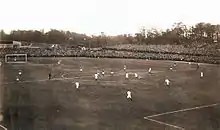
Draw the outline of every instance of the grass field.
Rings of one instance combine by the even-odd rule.
[[[1,74],[0,78],[1,92],[1,106],[4,116],[4,120],[2,124],[10,130],[174,130],[178,129],[193,130],[220,130],[220,95],[220,67],[216,65],[206,64],[201,64],[199,69],[196,71],[196,65],[183,62],[177,62],[177,66],[172,72],[168,67],[174,63],[171,61],[155,61],[124,59],[102,59],[74,58],[30,58],[27,64],[3,64],[0,69]],[[97,81],[93,77],[97,70],[105,69],[106,74]],[[125,72],[122,68],[126,63],[129,74],[129,80],[125,80]],[[126,99],[126,93],[130,89],[132,93],[132,102]],[[166,77],[171,81],[171,85],[167,87],[163,84]],[[19,82],[15,81],[19,71],[22,70],[22,74]],[[47,80],[49,71],[52,71],[53,79]],[[80,82],[80,87],[77,91],[74,82]],[[132,73],[137,73],[142,78],[136,79]],[[152,74],[147,73],[149,67],[152,67]],[[204,77],[200,78],[200,71],[204,71]],[[83,72],[78,71],[81,65],[83,68]],[[110,70],[115,72],[113,76],[110,75]],[[56,64],[58,60],[62,60],[60,65]]]

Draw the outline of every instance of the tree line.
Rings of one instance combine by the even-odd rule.
[[[220,25],[215,25],[208,23],[200,22],[193,26],[188,26],[180,22],[178,23],[174,23],[173,27],[164,31],[162,31],[155,29],[148,29],[143,28],[133,36],[129,34],[124,34],[116,36],[106,36],[104,32],[101,32],[99,36],[88,36],[85,34],[81,34],[74,32],[52,29],[48,32],[44,32],[44,30],[13,30],[8,34],[5,33],[4,30],[1,30],[0,35],[0,40],[11,40],[29,42],[57,44],[79,45],[83,45],[89,47],[105,47],[106,45],[129,44],[172,44],[195,45],[199,45],[205,43],[218,43],[220,39],[219,40]]]

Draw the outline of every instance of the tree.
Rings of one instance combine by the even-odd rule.
[[[144,27],[143,26],[140,30],[140,32],[135,34],[135,39],[138,44],[142,44],[145,43],[146,35],[146,31]]]
[[[0,40],[5,40],[6,36],[5,32],[3,31],[5,30],[1,30],[0,33]]]
[[[174,41],[178,44],[180,44],[185,43],[187,38],[188,32],[186,25],[185,25],[181,22],[177,22],[179,23],[174,23],[172,31],[175,36],[174,37]]]
[[[46,40],[48,43],[55,44],[62,44],[66,42],[66,37],[64,32],[59,31],[55,29],[51,29],[50,31],[46,33]]]
[[[201,42],[205,40],[204,39],[203,36],[204,38],[205,28],[205,23],[201,22],[201,23],[196,24],[194,30],[193,31],[195,35],[195,38],[197,42]]]
[[[88,47],[103,47],[108,45],[123,44],[137,44],[135,43],[142,44],[176,44],[191,45],[195,46],[196,45],[200,45],[205,43],[208,44],[212,43],[214,38],[217,36],[218,41],[218,35],[220,32],[220,24],[214,25],[210,23],[206,23],[202,22],[198,23],[194,26],[187,27],[186,25],[181,22],[177,22],[179,23],[174,23],[172,28],[161,31],[153,28],[148,30],[145,29],[145,27],[142,27],[139,32],[136,33],[135,36],[124,34],[116,36],[106,36],[104,32],[101,32],[99,36],[94,36],[90,37],[84,34],[81,34],[74,32],[52,29],[45,33],[43,29],[39,31],[37,30],[12,30],[10,34],[6,34],[2,29],[0,35],[0,40],[14,40],[32,42],[41,42],[55,44],[64,44],[74,46],[79,44]]]
[[[160,37],[161,39],[162,33],[163,32],[159,32],[157,29],[153,28],[148,30],[147,31],[147,35],[146,33],[147,36],[145,41],[147,42],[145,43],[152,44],[158,44]]]

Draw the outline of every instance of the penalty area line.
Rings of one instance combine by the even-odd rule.
[[[4,129],[5,130],[7,130],[7,128],[2,125],[0,125],[0,127]]]
[[[145,119],[159,124],[164,125],[178,129],[183,130],[184,130],[184,128],[174,125],[170,124],[160,121],[152,119],[145,117]]]
[[[194,110],[205,108],[212,107],[219,105],[219,103],[215,103],[215,104],[204,105],[195,107],[182,109],[174,111],[166,112],[162,113],[149,116],[143,118],[149,118],[156,117],[164,115],[172,114],[180,112],[184,112]]]

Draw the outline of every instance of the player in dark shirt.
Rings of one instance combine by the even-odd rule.
[[[199,62],[196,66],[197,71],[199,68]]]
[[[52,74],[50,72],[48,75],[48,76],[49,81],[52,77]]]

